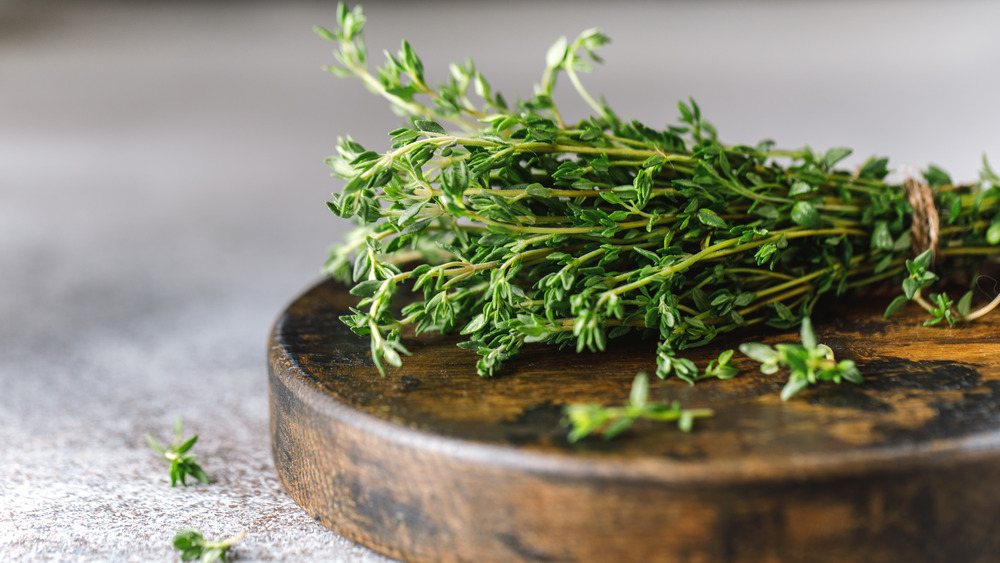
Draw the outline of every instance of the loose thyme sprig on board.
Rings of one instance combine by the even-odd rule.
[[[628,401],[621,407],[607,407],[594,403],[566,405],[563,410],[566,424],[571,427],[567,439],[571,442],[575,442],[595,432],[599,431],[604,439],[614,438],[631,427],[636,420],[643,419],[664,422],[676,422],[681,431],[688,432],[693,428],[694,419],[713,416],[712,409],[683,409],[677,401],[669,404],[649,401],[649,386],[648,377],[645,372],[639,372],[634,378]]]
[[[814,333],[810,318],[802,319],[800,331],[801,344],[779,343],[772,347],[759,343],[744,343],[740,345],[740,351],[747,356],[761,363],[761,373],[773,374],[783,367],[789,369],[789,378],[780,395],[782,400],[787,400],[810,385],[822,381],[830,381],[838,384],[844,380],[857,384],[862,383],[863,379],[854,362],[848,359],[836,361],[832,350],[827,346],[819,343]]]
[[[594,29],[571,41],[559,39],[545,56],[545,70],[533,96],[509,104],[470,62],[451,65],[448,83],[432,87],[425,78],[423,64],[408,42],[380,68],[371,70],[363,37],[363,10],[340,5],[337,31],[316,30],[336,44],[334,75],[357,77],[409,122],[390,133],[391,147],[380,154],[344,137],[328,166],[347,183],[328,205],[337,216],[356,219],[358,226],[345,243],[333,247],[324,271],[353,285],[352,292],[363,299],[343,320],[358,334],[369,336],[375,365],[402,365],[401,330],[459,332],[469,338],[462,346],[479,352],[478,373],[491,376],[526,343],[537,342],[579,350],[603,350],[608,340],[638,332],[658,339],[656,375],[698,379],[698,367],[680,355],[683,350],[710,342],[719,334],[756,323],[789,329],[810,315],[821,296],[842,296],[867,286],[910,279],[914,268],[906,260],[929,244],[912,236],[914,209],[902,184],[889,183],[888,159],[874,156],[850,172],[835,167],[852,152],[846,148],[778,150],[770,140],[751,145],[723,145],[694,100],[679,103],[679,123],[658,129],[619,116],[585,89],[579,75],[600,60],[594,51],[609,39]],[[940,169],[931,165],[916,182],[939,212],[937,266],[941,271],[976,270],[1000,244],[1000,179],[986,162],[979,183],[958,186]],[[564,75],[594,114],[578,123],[567,123],[551,97],[558,78]],[[424,296],[394,316],[390,305],[405,283]],[[943,319],[957,319],[947,298],[925,306]]]

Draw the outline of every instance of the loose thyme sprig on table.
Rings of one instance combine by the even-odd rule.
[[[720,333],[759,324],[791,329],[811,314],[821,296],[842,296],[871,285],[915,279],[906,286],[923,288],[928,278],[908,258],[936,246],[936,269],[974,271],[996,254],[1000,236],[1000,179],[984,160],[980,182],[959,186],[934,165],[906,182],[890,183],[888,159],[873,156],[851,171],[835,167],[852,152],[846,148],[779,150],[770,140],[750,145],[724,145],[693,100],[678,103],[679,123],[658,129],[621,117],[585,89],[579,75],[600,59],[594,51],[609,39],[594,29],[571,41],[559,39],[545,55],[545,70],[533,96],[509,104],[470,62],[451,65],[447,83],[432,87],[425,78],[423,64],[408,42],[380,68],[371,69],[363,36],[363,10],[339,5],[336,31],[316,30],[336,45],[334,75],[356,77],[409,122],[390,133],[391,146],[380,154],[344,137],[328,165],[346,184],[327,205],[338,216],[355,219],[359,227],[332,250],[324,272],[352,284],[361,302],[343,319],[356,333],[369,336],[375,366],[402,365],[402,330],[459,332],[469,338],[461,346],[479,352],[478,373],[491,376],[526,343],[538,342],[578,350],[603,350],[609,340],[637,332],[657,339],[657,376],[698,380],[698,368],[680,354],[686,349],[712,342]],[[558,78],[565,76],[594,114],[578,123],[567,123],[551,97]],[[933,245],[914,233],[914,216],[928,216],[923,203],[910,204],[908,184],[937,210]],[[970,318],[939,293],[930,304],[909,288],[906,294],[944,320]],[[390,305],[405,284],[423,296],[395,315]]]
[[[229,549],[246,535],[246,529],[231,538],[223,540],[206,540],[198,527],[178,530],[172,541],[175,548],[181,551],[179,558],[183,561],[199,560],[203,563],[208,563],[216,561],[226,561]]]
[[[179,482],[186,487],[186,479],[189,474],[199,481],[205,484],[209,483],[208,476],[196,462],[198,455],[188,452],[197,440],[199,436],[195,435],[185,440],[183,436],[183,426],[182,417],[177,417],[174,426],[175,439],[169,447],[165,447],[149,434],[145,436],[149,446],[170,464],[170,480],[172,488]]]

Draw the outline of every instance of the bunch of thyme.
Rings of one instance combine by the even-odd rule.
[[[622,118],[584,88],[580,75],[600,60],[595,51],[609,39],[594,29],[571,41],[560,39],[547,52],[543,76],[531,97],[509,104],[470,62],[450,65],[450,80],[435,87],[426,82],[423,63],[406,40],[397,54],[386,53],[384,66],[371,69],[363,36],[365,17],[360,7],[338,6],[338,29],[316,31],[336,44],[334,75],[356,77],[409,122],[390,133],[391,147],[380,154],[344,137],[328,165],[346,184],[327,205],[337,215],[358,222],[346,242],[333,247],[324,272],[351,284],[360,302],[343,320],[358,334],[369,336],[374,364],[401,366],[403,330],[459,332],[469,339],[460,346],[479,352],[478,373],[491,376],[526,343],[538,342],[578,350],[603,350],[609,340],[637,332],[658,339],[656,375],[699,379],[697,367],[681,356],[683,350],[711,342],[717,335],[750,325],[797,327],[823,296],[842,296],[871,285],[906,280],[907,296],[950,323],[972,314],[952,311],[951,300],[939,293],[930,304],[918,292],[934,280],[929,261],[914,264],[913,208],[901,182],[891,182],[887,158],[871,157],[853,171],[836,168],[852,152],[846,148],[780,150],[770,141],[749,145],[724,145],[693,99],[679,104],[679,123],[660,129]],[[1000,179],[985,161],[979,183],[957,186],[945,172],[931,165],[917,180],[929,191],[941,218],[936,268],[976,270],[1000,244]],[[551,96],[559,77],[565,77],[594,113],[578,123],[566,123]],[[394,314],[391,305],[404,285],[423,296]]]

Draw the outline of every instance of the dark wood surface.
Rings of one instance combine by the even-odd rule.
[[[691,386],[677,379],[651,381],[650,398],[715,409],[714,418],[697,420],[692,433],[682,433],[672,424],[640,423],[615,440],[588,439],[571,445],[560,422],[562,404],[573,402],[623,403],[637,370],[655,370],[654,342],[616,342],[604,354],[576,353],[535,345],[507,363],[504,375],[486,380],[475,375],[475,354],[455,347],[455,338],[422,335],[405,343],[414,355],[382,379],[371,364],[367,339],[353,335],[337,319],[355,299],[334,282],[323,282],[294,301],[275,325],[269,347],[272,445],[276,468],[288,493],[324,526],[395,558],[418,561],[994,561],[1000,555],[1000,318],[996,314],[959,328],[921,327],[922,312],[911,309],[887,321],[882,319],[883,297],[858,298],[819,311],[813,319],[818,337],[841,358],[855,359],[866,378],[865,385],[819,385],[784,403],[777,397],[786,375],[764,376],[752,361],[736,353],[740,376],[730,381],[707,381]],[[687,355],[702,366],[721,351],[748,340],[772,343],[797,341],[798,333],[749,328]]]

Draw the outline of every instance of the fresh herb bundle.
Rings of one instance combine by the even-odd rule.
[[[362,9],[339,5],[337,31],[316,28],[319,34],[336,43],[334,75],[357,77],[409,122],[391,133],[391,148],[379,154],[345,137],[327,164],[347,183],[328,205],[337,216],[355,219],[358,225],[344,243],[333,247],[324,272],[352,284],[360,303],[343,319],[356,333],[369,336],[375,366],[401,366],[403,330],[459,332],[469,338],[459,346],[479,352],[478,373],[491,376],[526,343],[536,342],[581,350],[603,350],[608,341],[635,332],[658,339],[656,375],[699,380],[698,370],[681,351],[711,342],[717,335],[750,325],[797,327],[823,296],[842,296],[876,284],[903,282],[905,293],[887,313],[914,299],[939,320],[956,321],[982,314],[970,312],[972,294],[960,300],[957,312],[946,294],[921,295],[937,278],[931,269],[975,271],[1000,245],[1000,177],[985,162],[979,183],[957,186],[945,172],[931,165],[920,177],[893,182],[887,159],[874,156],[852,171],[836,168],[851,150],[778,150],[770,140],[752,145],[724,145],[693,100],[679,103],[680,123],[657,129],[621,117],[585,90],[579,74],[590,69],[607,37],[592,29],[571,42],[561,38],[547,52],[543,76],[532,97],[509,104],[470,62],[452,65],[447,83],[432,87],[425,79],[423,64],[407,42],[378,69],[369,68]],[[551,95],[563,75],[594,112],[579,123],[565,122]],[[392,303],[404,285],[423,296],[394,313]]]

